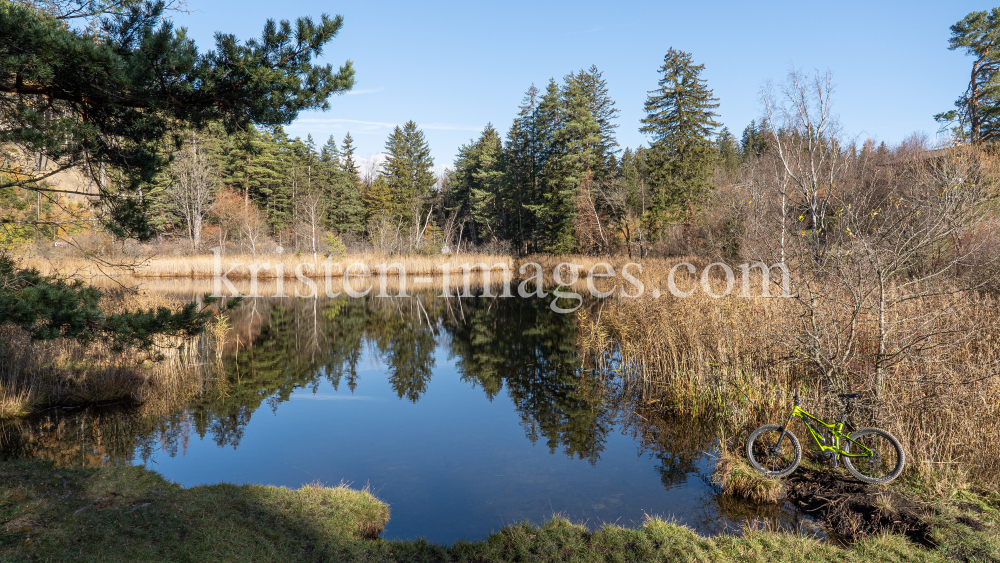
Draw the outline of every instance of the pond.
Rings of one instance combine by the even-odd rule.
[[[674,519],[703,534],[737,532],[744,519],[764,517],[786,528],[800,528],[806,520],[789,507],[755,507],[719,497],[711,482],[713,437],[690,421],[669,420],[642,410],[621,378],[584,368],[579,359],[575,315],[554,313],[548,300],[492,297],[440,298],[431,291],[418,291],[407,297],[339,299],[247,298],[233,313],[234,330],[215,369],[217,379],[184,403],[165,409],[51,409],[3,434],[4,449],[72,464],[130,463],[145,466],[184,486],[227,482],[268,484],[296,488],[307,483],[367,487],[390,506],[391,516],[382,538],[426,540],[439,543],[480,539],[505,525],[527,520],[539,524],[556,514],[595,528],[607,523],[632,527],[655,515]],[[207,335],[201,342],[206,366],[215,361]],[[599,301],[584,304],[596,313]]]

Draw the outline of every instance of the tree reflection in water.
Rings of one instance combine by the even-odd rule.
[[[165,412],[151,412],[147,409],[106,409],[54,410],[25,422],[6,425],[0,435],[0,447],[8,456],[30,452],[63,461],[88,465],[131,462],[136,454],[145,461],[158,449],[175,456],[193,434],[210,438],[219,446],[238,447],[253,414],[265,405],[274,411],[298,389],[315,388],[325,378],[336,390],[344,383],[352,393],[358,381],[358,364],[367,347],[386,367],[388,383],[400,399],[416,403],[426,393],[435,365],[435,351],[440,345],[455,363],[463,380],[481,389],[492,402],[505,388],[532,443],[543,438],[550,451],[597,463],[615,411],[605,404],[605,388],[598,373],[581,368],[576,348],[577,329],[575,316],[553,313],[548,300],[511,298],[440,298],[429,292],[407,298],[313,299],[249,299],[232,314],[236,333],[229,339],[220,372],[202,380],[194,398]],[[58,453],[82,450],[90,452],[84,459]],[[211,362],[207,340],[201,342],[205,364]]]
[[[438,358],[452,360],[462,380],[481,390],[491,402],[509,398],[531,443],[543,442],[551,453],[597,464],[613,430],[631,436],[639,457],[652,458],[665,490],[681,487],[694,475],[708,479],[704,453],[714,447],[715,433],[694,420],[676,420],[657,410],[644,389],[632,389],[633,380],[583,366],[578,351],[578,316],[553,312],[547,299],[495,298],[441,298],[428,291],[407,298],[313,299],[248,299],[232,313],[234,327],[219,365],[207,337],[196,342],[204,369],[181,403],[97,408],[51,409],[27,420],[0,424],[0,456],[36,456],[54,460],[57,464],[90,466],[150,461],[157,452],[182,456],[193,436],[211,440],[220,447],[239,447],[252,416],[265,406],[274,411],[298,390],[317,390],[325,381],[340,393],[353,393],[358,385],[361,359],[373,356],[384,366],[386,381],[400,401],[417,404],[426,394]],[[701,530],[723,532],[733,523],[753,517],[787,518],[790,514],[774,507],[766,515],[759,509],[710,494],[695,517]],[[587,302],[588,314],[595,314],[599,303]]]

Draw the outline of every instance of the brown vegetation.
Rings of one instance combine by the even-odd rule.
[[[791,393],[803,394],[809,411],[833,419],[842,407],[835,395],[841,392],[862,392],[865,404],[854,416],[855,426],[882,426],[901,439],[916,470],[935,473],[960,471],[985,479],[1000,469],[1000,399],[997,282],[997,248],[993,202],[999,192],[1000,160],[975,148],[958,148],[929,156],[907,144],[880,155],[870,146],[851,162],[831,168],[834,158],[808,152],[826,150],[819,141],[812,149],[784,147],[804,162],[817,158],[817,178],[799,178],[800,190],[793,190],[791,176],[810,168],[803,163],[786,168],[781,155],[769,153],[746,165],[716,194],[733,202],[726,225],[735,225],[729,247],[705,248],[702,254],[729,262],[787,263],[791,298],[761,298],[757,280],[750,297],[739,297],[740,270],[736,269],[737,289],[724,298],[711,298],[701,289],[684,300],[664,294],[607,300],[599,318],[586,319],[585,342],[593,362],[636,378],[663,404],[691,416],[712,418],[730,428],[745,430],[788,413]],[[643,261],[643,278],[661,289],[675,261]],[[709,277],[713,293],[725,294],[726,280],[717,266]],[[695,289],[701,280],[680,268],[676,285]],[[689,259],[701,275],[708,260]],[[780,282],[773,272],[770,282],[774,295]],[[802,223],[801,232],[788,232],[795,222]]]
[[[323,277],[328,268],[335,275],[342,275],[344,269],[357,263],[364,264],[374,275],[378,274],[380,265],[402,264],[407,275],[441,275],[443,265],[450,265],[453,273],[462,273],[462,264],[505,264],[512,267],[513,261],[510,256],[484,254],[391,256],[377,253],[361,253],[330,260],[319,259],[314,261],[312,255],[276,254],[227,254],[221,257],[222,274],[237,266],[228,275],[229,279],[250,278],[250,265],[256,270],[258,279],[276,278],[279,270],[284,278],[296,278],[296,267],[302,264],[301,272],[305,276],[314,278]],[[104,277],[108,275],[129,275],[141,278],[199,278],[210,279],[216,275],[216,259],[214,254],[189,256],[154,256],[133,258],[120,268],[113,269],[68,251],[64,256],[46,258],[27,256],[21,259],[21,266],[36,268],[44,274],[73,273],[87,278]],[[398,268],[387,269],[387,276],[398,276]],[[351,274],[362,272],[360,266],[352,266]]]
[[[758,503],[773,503],[783,496],[784,488],[780,480],[768,478],[754,469],[742,458],[733,454],[724,444],[718,455],[718,461],[712,475],[712,482],[721,488],[723,494],[752,501]]]
[[[107,343],[99,342],[85,346],[74,340],[64,339],[34,343],[23,329],[5,324],[0,326],[0,337],[3,343],[3,360],[0,364],[0,419],[24,416],[40,405],[65,404],[105,404],[111,402],[121,402],[167,408],[181,403],[207,374],[206,367],[200,359],[199,349],[207,344],[200,339],[186,340],[173,337],[161,337],[154,349],[147,351],[134,350],[116,351]],[[111,313],[179,305],[163,295],[120,288],[107,290],[102,302],[104,309]]]

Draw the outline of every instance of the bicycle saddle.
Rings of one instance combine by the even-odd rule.
[[[838,396],[845,399],[856,399],[860,397],[861,396],[857,393],[842,393],[838,395]]]

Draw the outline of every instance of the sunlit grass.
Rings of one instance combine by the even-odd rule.
[[[703,537],[688,528],[664,518],[652,517],[635,530],[607,524],[594,531],[557,516],[540,526],[524,523],[507,526],[479,541],[459,541],[449,547],[420,541],[389,541],[372,538],[391,521],[389,507],[367,491],[341,486],[308,485],[299,489],[227,484],[182,488],[140,467],[109,467],[98,469],[61,468],[45,462],[0,462],[0,477],[6,485],[0,489],[0,559],[70,561],[77,557],[95,561],[386,561],[519,561],[523,562],[730,561],[790,562],[797,561],[942,561],[953,552],[924,549],[896,535],[874,536],[846,549],[808,537],[749,526],[738,536]],[[997,555],[986,539],[975,554],[988,557]],[[995,531],[979,532],[985,539],[997,536]]]

